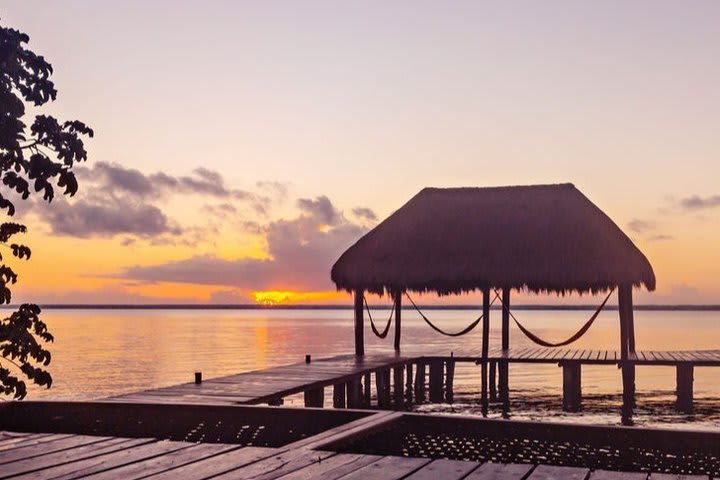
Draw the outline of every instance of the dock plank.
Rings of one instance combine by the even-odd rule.
[[[473,470],[477,468],[480,464],[476,462],[444,459],[437,459],[425,465],[415,472],[404,478],[408,480],[458,480],[462,479]]]
[[[117,438],[113,438],[105,441],[87,444],[68,449],[33,457],[20,459],[12,462],[5,462],[0,470],[0,478],[6,478],[32,473],[32,479],[40,479],[42,474],[37,471],[89,458],[94,457],[123,449],[138,442],[138,439]]]
[[[365,480],[369,479],[378,480],[397,480],[405,477],[419,469],[432,460],[424,458],[388,456],[383,458],[351,473],[342,478],[345,480]]]
[[[527,478],[530,480],[584,480],[588,475],[590,469],[583,468],[564,466],[538,465]]]
[[[599,470],[591,472],[589,479],[592,480],[647,480],[649,474],[645,472],[625,472],[619,471]]]
[[[525,478],[534,467],[532,464],[513,464],[491,463],[485,463],[468,475],[464,480],[520,480]]]
[[[110,441],[113,437],[101,437],[78,435],[72,435],[49,441],[11,449],[6,451],[0,452],[0,464],[5,464],[22,460],[50,454],[56,452],[70,449],[86,445]]]
[[[335,480],[366,466],[383,457],[375,455],[353,454],[346,454],[342,453],[330,457],[295,471],[279,477],[278,480],[312,480],[320,478],[324,480]]]
[[[221,453],[241,448],[236,445],[206,443],[202,444],[188,444],[181,448],[174,448],[168,445],[162,445],[169,442],[156,442],[141,449],[136,449],[136,452],[126,451],[96,458],[94,464],[86,465],[66,475],[50,477],[54,480],[71,480],[83,478],[92,474],[92,480],[133,480],[146,477],[150,475],[163,472],[211,457]]]
[[[239,479],[248,480],[275,480],[281,478],[282,476],[312,465],[320,462],[336,454],[332,452],[313,451],[308,449],[299,449],[285,452],[276,455],[247,465],[238,469],[234,469],[221,475],[212,478],[215,480],[235,480]]]
[[[246,447],[228,452],[215,456],[199,460],[181,467],[180,469],[173,469],[147,477],[148,479],[157,480],[178,480],[179,477],[185,480],[201,480],[231,471],[252,463],[272,456],[278,454],[276,449],[261,447]]]

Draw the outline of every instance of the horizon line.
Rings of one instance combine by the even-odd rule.
[[[47,309],[119,310],[282,310],[353,310],[353,305],[343,304],[275,304],[271,305],[259,304],[161,304],[147,303],[125,304],[121,303],[81,304],[38,304],[40,308]],[[720,304],[642,304],[633,306],[635,311],[720,311]],[[512,310],[596,310],[598,305],[585,304],[571,305],[533,304],[510,305]],[[417,307],[427,310],[475,310],[481,308],[481,305],[458,304],[454,305],[421,305]],[[371,308],[379,310],[391,310],[392,305],[371,305]],[[17,309],[19,304],[1,305],[1,309]],[[619,307],[615,304],[609,304],[603,308],[616,311]],[[402,310],[413,310],[413,306],[403,305]],[[491,310],[499,310],[503,307],[494,305]]]

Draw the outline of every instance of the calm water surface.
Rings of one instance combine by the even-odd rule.
[[[318,357],[351,353],[353,349],[352,310],[243,310],[233,311],[199,310],[47,310],[42,314],[56,338],[51,369],[55,382],[50,390],[32,389],[29,398],[86,400],[191,381],[193,372],[200,371],[207,378],[303,361],[305,353]],[[583,411],[575,415],[561,411],[561,369],[554,365],[515,365],[510,366],[511,414],[512,418],[618,424],[622,385],[620,371],[613,366],[583,366]],[[695,368],[696,413],[689,415],[677,414],[673,408],[675,381],[674,367],[637,367],[638,406],[636,420],[638,424],[684,428],[720,428],[720,368]],[[720,312],[642,312],[636,312],[637,348],[651,350],[720,349]],[[481,340],[480,328],[461,338],[443,337],[433,331],[413,312],[405,311],[403,321],[403,345],[416,349],[449,353],[479,349]],[[562,340],[578,329],[592,312],[544,311],[517,311],[516,316],[535,332],[550,340]],[[451,405],[423,405],[418,410],[479,415],[479,366],[463,364],[456,367],[455,402]],[[617,312],[602,313],[588,334],[575,344],[575,348],[616,349],[619,342]],[[476,317],[475,311],[428,311],[429,318],[448,330],[460,330]],[[368,327],[366,334],[366,351],[391,351],[391,335],[385,340],[376,339]],[[499,312],[493,310],[491,344],[500,345]],[[511,333],[511,346],[531,346],[520,331],[514,328]],[[299,398],[291,398],[286,404],[301,405]],[[388,312],[379,310],[375,316],[385,319]],[[490,416],[500,416],[499,407]]]

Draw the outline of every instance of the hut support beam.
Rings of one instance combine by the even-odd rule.
[[[502,313],[502,349],[505,354],[509,354],[509,349],[510,305],[510,288],[503,288],[502,293],[502,302],[503,306]],[[501,360],[498,364],[498,376],[499,398],[505,407],[509,401],[509,362]]]
[[[632,294],[632,284],[619,285],[618,292],[618,307],[620,319],[621,346],[620,347],[623,388],[622,422],[628,424],[632,423],[633,409],[635,405],[635,370],[634,331],[633,309]],[[631,336],[633,349],[631,351]]]
[[[402,299],[402,295],[400,291],[396,291],[394,295],[395,299],[395,326],[394,347],[395,351],[400,351],[401,331],[401,321]]]
[[[354,319],[355,341],[355,354],[358,356],[364,356],[364,350],[364,291],[361,289],[356,289],[354,296]]]
[[[483,290],[483,314],[482,347],[481,372],[481,409],[483,416],[487,416],[488,410],[488,368],[489,334],[490,298],[490,290],[487,288]]]

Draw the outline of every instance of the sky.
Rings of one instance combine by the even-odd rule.
[[[481,186],[571,182],[606,212],[650,259],[657,277],[657,292],[637,292],[640,303],[720,303],[720,27],[720,1],[450,1],[281,2],[277,1],[125,1],[121,2],[0,0],[0,22],[30,34],[30,47],[53,63],[58,99],[43,110],[64,119],[80,119],[95,129],[87,163],[77,169],[80,191],[73,199],[57,199],[50,207],[35,200],[18,205],[18,217],[31,229],[24,240],[34,249],[31,261],[14,265],[20,276],[12,300],[46,303],[346,303],[349,297],[335,291],[328,272],[339,254],[424,187]],[[534,303],[589,301],[524,295],[522,300]],[[473,295],[442,301],[477,303]]]

